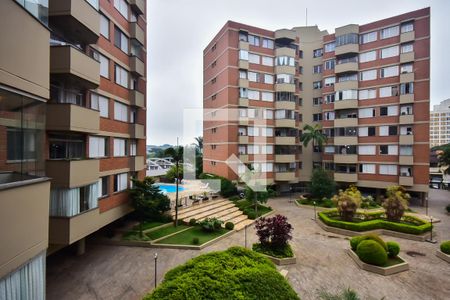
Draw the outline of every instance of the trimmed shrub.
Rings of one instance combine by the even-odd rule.
[[[257,217],[255,212],[253,211],[249,211],[245,214],[247,214],[248,218],[253,220],[257,218],[255,217]]]
[[[205,232],[213,232],[218,229],[220,229],[222,224],[223,224],[223,221],[219,220],[216,218],[207,218],[200,222],[199,223],[199,224]]]
[[[387,253],[385,249],[377,242],[373,240],[363,240],[358,244],[356,253],[360,259],[362,261],[366,263],[378,266],[382,266],[386,264],[387,260]]]
[[[225,228],[229,230],[233,230],[234,228],[234,223],[230,222],[228,222],[225,224]]]
[[[388,251],[387,249],[388,255],[389,257],[393,258],[397,257],[400,251],[400,245],[398,243],[391,241],[389,241],[385,244],[387,244]]]
[[[378,235],[374,234],[370,234],[366,235],[358,236],[352,238],[350,241],[351,248],[355,251],[360,242],[364,241],[365,240],[372,240],[380,244],[386,251],[388,250],[387,245]]]
[[[236,196],[233,196],[229,197],[229,200],[235,202],[235,201],[239,201],[240,199],[240,197],[235,195]]]
[[[189,221],[189,226],[195,226],[197,222],[195,218],[191,218]]]
[[[222,227],[223,221],[218,220],[214,222],[214,226],[213,224],[215,230],[218,230]]]
[[[199,245],[200,242],[198,237],[194,237],[192,241],[193,244],[195,245]]]
[[[410,199],[410,195],[406,191],[404,187],[400,186],[389,186],[386,190],[387,197],[383,203],[383,207],[386,213],[387,219],[391,221],[399,221],[403,215],[404,211],[408,209],[408,203]]]
[[[446,207],[447,212],[450,213],[450,205],[449,203]]]
[[[352,250],[355,251],[356,251],[358,245],[361,241],[363,236],[355,236],[350,239],[350,245]]]
[[[450,240],[448,241],[444,241],[446,242],[441,243],[440,248],[441,251],[446,254],[450,255]]]

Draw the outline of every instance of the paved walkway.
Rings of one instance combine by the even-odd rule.
[[[363,299],[410,300],[428,299],[439,300],[449,299],[450,291],[450,264],[446,263],[435,256],[437,245],[387,237],[383,238],[400,242],[402,249],[401,254],[410,264],[410,271],[386,277],[360,270],[344,250],[348,245],[348,238],[322,231],[313,220],[313,209],[299,208],[284,198],[270,200],[269,204],[279,213],[286,215],[294,227],[293,245],[299,262],[295,265],[284,267],[289,270],[288,279],[303,300],[317,299],[318,290],[336,291],[343,287],[350,287],[358,292]],[[244,231],[240,231],[201,251],[139,248],[95,245],[88,245],[86,254],[80,257],[72,256],[62,252],[48,258],[47,269],[47,299],[139,299],[154,287],[154,252],[158,251],[158,280],[160,281],[166,271],[200,254],[217,250],[223,250],[234,245],[244,246]],[[450,240],[450,216],[445,215],[445,205],[450,202],[450,192],[431,189],[429,214],[443,220],[435,226],[439,241]],[[256,241],[253,228],[248,228],[248,245]],[[408,251],[419,252],[415,257],[408,255]],[[425,209],[413,207],[418,212],[425,213]]]

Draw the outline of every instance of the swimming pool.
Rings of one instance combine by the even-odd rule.
[[[163,184],[157,184],[157,185],[163,193],[172,193],[176,192],[176,187],[175,185]],[[181,186],[179,186],[178,189],[179,192],[185,190],[185,188]]]

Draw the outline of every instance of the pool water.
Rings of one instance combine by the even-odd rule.
[[[172,193],[176,192],[176,187],[175,185],[163,184],[157,184],[157,185],[163,193]],[[178,189],[179,192],[185,190],[185,188],[181,186],[179,186]]]

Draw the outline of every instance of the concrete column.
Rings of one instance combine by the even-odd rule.
[[[77,242],[76,247],[77,247],[76,250],[76,255],[79,256],[84,254],[85,252],[85,238],[83,238]]]

